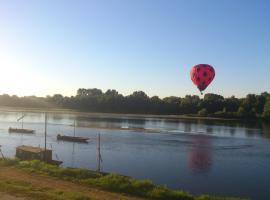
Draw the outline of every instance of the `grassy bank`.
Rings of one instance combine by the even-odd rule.
[[[123,193],[134,196],[141,197],[146,199],[163,200],[239,200],[238,198],[214,197],[206,195],[194,196],[182,191],[174,190],[169,189],[163,186],[159,186],[154,184],[150,181],[146,180],[142,181],[119,175],[115,174],[102,174],[94,171],[79,169],[64,168],[51,165],[38,161],[21,161],[14,159],[5,159],[7,160],[0,159],[0,166],[6,166],[24,170],[28,172],[45,175],[46,176],[55,177],[59,179],[68,181],[90,187],[94,187],[103,190],[119,193]],[[32,195],[38,197],[38,199],[44,199],[39,197],[40,193],[39,190],[45,190],[42,188],[33,190],[32,186],[24,183],[10,182],[0,182],[0,187],[5,188],[4,190],[16,192],[18,189],[18,191],[27,195]],[[89,199],[88,197],[84,197],[82,194],[66,193],[60,195],[65,199]],[[48,190],[49,199],[59,199],[55,196],[57,196],[59,192],[56,188],[52,190]]]

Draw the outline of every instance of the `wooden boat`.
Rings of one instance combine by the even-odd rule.
[[[88,143],[89,138],[83,137],[74,136],[76,135],[76,130],[75,121],[74,119],[74,123],[73,125],[74,129],[73,136],[66,135],[62,135],[58,134],[57,136],[57,140],[68,141],[73,142],[84,143]]]
[[[8,130],[9,133],[20,133],[29,134],[33,134],[36,132],[34,130],[30,129],[17,128],[13,128],[11,126]]]
[[[88,143],[89,138],[82,137],[72,136],[62,135],[58,134],[57,136],[57,140],[61,140],[66,141],[75,142],[84,143]]]
[[[23,113],[22,112],[22,116],[17,119],[17,122],[21,121],[22,123],[22,124],[21,128],[15,128],[9,127],[8,132],[11,133],[17,133],[30,134],[34,134],[35,132],[34,130],[30,129],[26,129],[24,128],[24,124],[23,119],[24,119],[26,115]]]

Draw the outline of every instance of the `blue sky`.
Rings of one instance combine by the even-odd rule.
[[[61,93],[69,96],[75,94],[78,88],[99,88],[104,91],[108,89],[115,89],[126,96],[136,90],[142,90],[151,96],[156,95],[163,97],[168,96],[184,96],[188,94],[200,94],[189,78],[189,71],[192,66],[198,63],[207,63],[213,65],[216,70],[216,78],[206,91],[227,96],[235,95],[240,97],[250,93],[260,93],[264,91],[270,91],[269,77],[270,71],[270,1],[256,0],[111,0],[66,1],[54,0],[26,0],[22,1],[0,0],[0,93],[16,94],[20,96],[27,95],[33,95],[44,96],[48,94]]]

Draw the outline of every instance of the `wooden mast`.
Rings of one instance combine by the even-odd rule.
[[[74,129],[74,138],[75,136],[75,127],[76,129],[75,124],[75,118],[74,120],[74,125],[73,123]]]
[[[102,161],[100,149],[100,132],[98,135],[98,172],[102,171],[101,170],[101,163]]]
[[[47,113],[45,113],[45,142],[44,140],[45,144],[45,151],[44,160],[47,161],[47,157],[46,159],[47,155],[46,157],[47,153],[46,150],[47,152]]]

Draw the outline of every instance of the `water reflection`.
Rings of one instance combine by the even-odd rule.
[[[198,135],[196,136],[192,136],[192,145],[190,145],[188,152],[188,157],[189,169],[194,173],[206,173],[210,171],[212,163],[212,149],[211,138],[207,136],[203,135]]]
[[[230,128],[229,131],[231,136],[235,135],[236,130],[234,128]]]
[[[262,126],[262,130],[263,134],[267,137],[270,137],[270,122],[269,124],[265,123],[263,123]]]
[[[190,133],[192,131],[192,127],[191,123],[185,123],[184,126],[184,130],[186,133]]]
[[[213,132],[213,127],[209,126],[207,126],[206,129],[207,134],[212,134]]]

